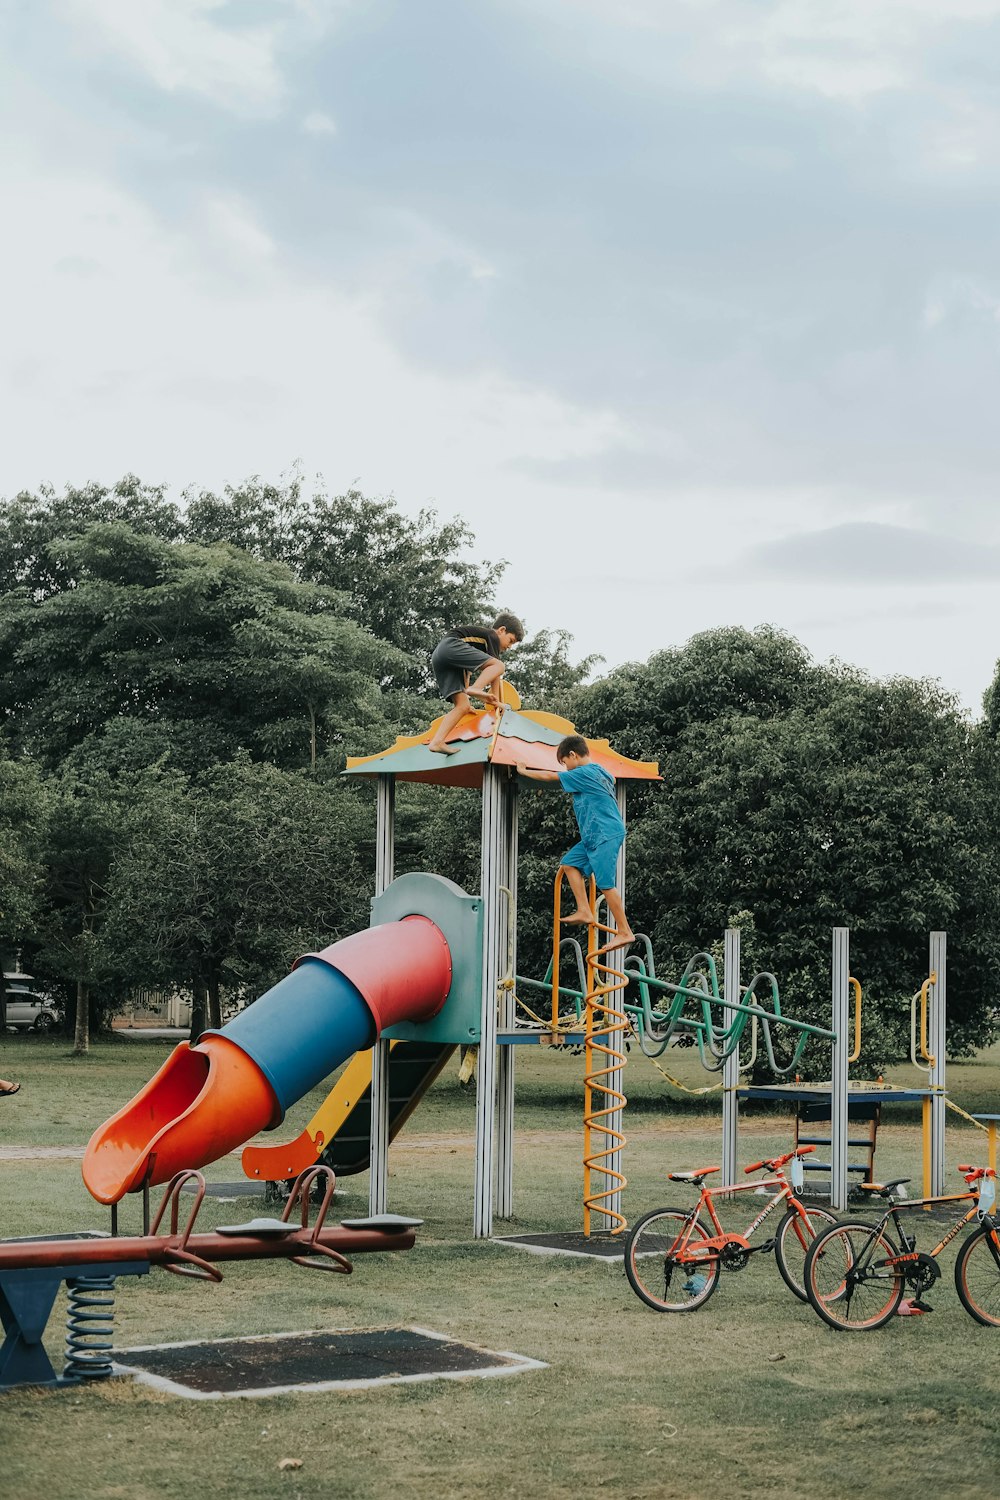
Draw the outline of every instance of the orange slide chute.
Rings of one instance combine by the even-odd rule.
[[[87,1188],[98,1202],[109,1204],[142,1187],[144,1182],[162,1183],[190,1164],[216,1160],[280,1119],[281,1112],[274,1092],[256,1064],[238,1046],[220,1034],[210,1034],[193,1046],[180,1042],[161,1069],[130,1103],[108,1120],[92,1137],[85,1156],[83,1172]]]

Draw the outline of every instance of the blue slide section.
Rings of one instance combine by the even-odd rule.
[[[318,957],[303,958],[295,969],[226,1025],[224,1035],[250,1057],[273,1088],[283,1118],[289,1107],[355,1053],[372,1047],[376,1038],[376,1028],[370,1008],[352,981]],[[203,1039],[222,1032],[205,1032]]]

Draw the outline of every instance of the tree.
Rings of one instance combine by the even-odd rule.
[[[15,949],[32,933],[38,917],[42,874],[41,853],[44,841],[48,808],[46,792],[36,767],[31,762],[10,760],[0,748],[0,1036],[6,1026],[6,987],[3,975],[5,949]]]
[[[150,784],[125,821],[122,839],[114,859],[104,944],[108,954],[117,954],[122,974],[143,974],[145,981],[192,988],[196,1002],[191,1033],[221,1022],[221,988],[249,999],[276,982],[297,956],[366,925],[373,878],[374,820],[371,796],[351,784],[254,763],[244,756],[192,779],[175,775]]]
[[[256,479],[236,488],[227,488],[222,498],[207,491],[188,497],[187,536],[202,543],[230,542],[260,559],[285,562],[301,580],[336,590],[346,601],[347,612],[371,633],[409,656],[387,658],[383,686],[418,690],[429,686],[429,657],[434,645],[451,625],[493,614],[492,598],[505,565],[501,562],[474,563],[461,556],[475,541],[466,524],[459,520],[440,523],[434,510],[422,510],[415,519],[402,515],[392,499],[371,499],[354,489],[336,497],[319,492],[307,497],[297,476],[284,486],[267,485]]]
[[[43,857],[45,900],[35,933],[39,945],[33,963],[37,972],[63,989],[74,1017],[74,1051],[80,1055],[89,1051],[92,991],[108,978],[108,968],[99,938],[107,899],[109,871],[124,812],[135,789],[103,767],[69,762],[48,781],[49,813]]]
[[[64,565],[61,543],[82,535],[94,524],[121,524],[138,533],[147,533],[169,541],[180,539],[184,525],[177,505],[167,499],[164,486],[147,486],[133,475],[125,475],[113,488],[92,484],[82,487],[67,486],[62,494],[44,486],[37,495],[25,491],[10,499],[0,500],[0,597],[20,588],[35,602],[74,586],[73,571]]]
[[[684,649],[655,654],[645,666],[629,665],[577,694],[576,716],[582,732],[604,736],[631,755],[660,760],[663,785],[638,787],[630,793],[629,908],[633,924],[652,934],[661,971],[677,970],[694,949],[707,945],[739,907],[754,913],[758,954],[779,975],[791,1012],[821,1023],[829,1017],[829,928],[843,924],[852,928],[852,966],[863,983],[880,1061],[903,1052],[908,998],[925,972],[927,929],[949,929],[949,1048],[958,1053],[995,1034],[994,981],[1000,959],[993,761],[952,698],[935,684],[901,679],[879,682],[844,667],[817,666],[799,644],[772,630],[726,630],[695,637]],[[822,1071],[827,1061],[812,1048],[806,1058]],[[530,812],[521,824],[531,839]]]
[[[93,526],[72,540],[49,544],[48,553],[65,586],[38,600],[24,587],[0,600],[0,724],[6,724],[13,744],[55,767],[75,748],[107,733],[124,717],[160,734],[160,748],[191,769],[229,758],[240,750],[289,765],[315,764],[318,756],[385,737],[377,681],[403,658],[343,614],[341,597],[329,589],[298,582],[281,565],[258,562],[232,548],[174,544],[119,524]]]

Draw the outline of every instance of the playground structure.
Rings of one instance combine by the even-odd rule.
[[[304,1132],[287,1146],[246,1148],[243,1167],[250,1178],[287,1178],[317,1158],[329,1165],[332,1139],[359,1114],[368,1113],[367,1162],[363,1158],[364,1131],[355,1134],[347,1170],[370,1169],[369,1209],[374,1216],[387,1209],[387,1144],[457,1045],[478,1045],[473,1234],[490,1235],[495,1212],[510,1217],[513,1191],[513,1043],[523,1040],[514,1027],[517,880],[517,762],[553,770],[557,744],[574,726],[555,715],[523,713],[508,686],[505,706],[496,714],[471,713],[455,728],[459,751],[445,758],[425,748],[435,726],[420,736],[400,739],[388,752],[348,763],[348,774],[375,777],[377,814],[376,887],[370,928],[301,959],[289,975],[220,1031],[205,1033],[194,1046],[182,1042],[146,1087],[94,1134],[85,1153],[83,1177],[94,1198],[109,1204],[169,1179],[179,1168],[202,1166],[280,1123],[289,1106],[348,1059],[356,1058]],[[417,873],[393,879],[395,783],[397,779],[482,788],[481,891],[471,896],[440,876]],[[604,742],[594,742],[591,753],[615,775],[622,809],[628,779],[657,779],[657,767],[620,756]],[[412,1072],[408,1093],[393,1098],[390,1073],[405,1065]],[[365,1109],[366,1051],[371,1053],[370,1105]],[[620,1217],[620,1203],[610,1202],[607,1211]]]
[[[26,1384],[57,1384],[104,1378],[113,1373],[111,1356],[115,1278],[145,1275],[155,1266],[187,1278],[222,1281],[218,1263],[283,1258],[303,1268],[350,1274],[354,1268],[346,1255],[412,1249],[421,1220],[394,1216],[343,1221],[339,1227],[326,1226],[326,1218],[335,1188],[335,1175],[324,1167],[313,1167],[298,1179],[280,1219],[260,1219],[196,1234],[194,1225],[207,1187],[199,1171],[181,1171],[171,1180],[150,1230],[140,1236],[105,1236],[94,1233],[0,1242],[0,1316],[6,1336],[0,1351],[0,1389]],[[60,1284],[65,1281],[69,1292],[66,1364],[61,1382],[41,1342]],[[180,1192],[189,1184],[196,1188],[185,1226],[180,1227]],[[314,1220],[308,1219],[313,1184],[325,1189]],[[169,1224],[160,1229],[169,1212]]]
[[[722,1073],[724,1181],[737,1178],[739,1098],[830,1099],[830,1203],[847,1205],[851,1102],[860,1090],[868,1101],[921,1099],[925,1112],[925,1165],[930,1188],[944,1179],[945,934],[932,935],[930,974],[914,1024],[915,1058],[930,1073],[926,1091],[848,1084],[849,999],[855,989],[855,1053],[861,989],[849,973],[849,930],[834,930],[831,1026],[817,1026],[784,1013],[775,975],[761,972],[740,985],[740,932],[725,931],[722,987],[712,954],[697,953],[675,983],[657,977],[650,940],[640,934],[636,951],[614,956],[612,927],[588,928],[586,949],[560,932],[561,871],[555,883],[552,963],[543,980],[516,975],[518,808],[516,764],[555,769],[555,747],[574,726],[553,714],[523,712],[509,686],[500,711],[468,714],[453,733],[460,749],[446,758],[426,749],[435,726],[372,756],[349,761],[346,774],[375,779],[377,815],[376,884],[370,928],[299,961],[291,974],[219,1032],[207,1033],[193,1048],[183,1043],[145,1089],[92,1137],[83,1172],[92,1194],[106,1204],[169,1178],[178,1168],[203,1165],[281,1121],[288,1106],[348,1059],[352,1059],[304,1130],[291,1143],[244,1148],[243,1169],[252,1180],[290,1180],[316,1160],[341,1172],[370,1171],[369,1212],[386,1212],[388,1144],[458,1045],[477,1046],[476,1133],[473,1234],[485,1238],[513,1209],[514,1046],[568,1043],[584,1046],[584,1228],[621,1232],[625,1040],[634,1028],[644,1052],[654,1058],[676,1039],[692,1040],[706,1069]],[[394,880],[394,818],[397,780],[482,789],[481,892],[471,896],[439,876],[415,873]],[[759,1036],[775,1075],[794,1074],[809,1041],[831,1044],[830,1085],[779,1084],[741,1089],[740,1073],[756,1056]],[[629,780],[658,780],[655,764],[629,760],[598,740],[591,755],[613,773],[623,817]],[[517,1021],[518,991],[533,987],[548,995],[550,1013],[527,1025]],[[787,1060],[779,1062],[772,1030],[793,1038]],[[562,982],[567,955],[575,961],[577,988]],[[617,884],[625,891],[625,850],[618,857]],[[740,1062],[749,1027],[750,1062]]]

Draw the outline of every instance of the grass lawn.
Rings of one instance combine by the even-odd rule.
[[[947,1252],[930,1317],[901,1319],[867,1336],[836,1334],[787,1292],[770,1257],[756,1257],[694,1315],[657,1315],[632,1295],[620,1266],[528,1255],[470,1239],[474,1103],[450,1067],[413,1119],[391,1156],[390,1207],[427,1220],[410,1254],[359,1257],[351,1279],[313,1275],[281,1263],[231,1266],[218,1287],[163,1274],[118,1283],[116,1345],[282,1330],[415,1325],[544,1361],[549,1368],[503,1379],[446,1381],[337,1394],[289,1395],[259,1400],[188,1402],[119,1380],[70,1391],[21,1390],[0,1395],[0,1466],[3,1493],[22,1500],[147,1500],[203,1494],[252,1500],[262,1497],[474,1496],[607,1497],[872,1497],[895,1500],[933,1489],[950,1500],[998,1493],[1000,1332],[975,1325],[958,1304]],[[100,1042],[86,1059],[72,1059],[65,1039],[17,1038],[0,1042],[0,1074],[24,1082],[18,1097],[0,1102],[0,1146],[82,1148],[91,1130],[141,1086],[168,1053],[165,1043]],[[579,1228],[581,1059],[523,1049],[518,1054],[516,1201],[517,1229]],[[718,1095],[680,1099],[634,1051],[627,1070],[627,1211],[632,1218],[657,1203],[685,1203],[685,1189],[663,1181],[667,1170],[720,1160]],[[107,1225],[107,1211],[90,1202],[75,1160],[49,1157],[0,1160],[0,1236]],[[919,1118],[888,1110],[879,1145],[879,1174],[921,1177]],[[951,1092],[967,1109],[1000,1109],[1000,1051],[951,1070]],[[742,1124],[743,1160],[788,1147],[791,1129],[779,1113],[757,1113]],[[949,1122],[948,1161],[985,1160],[985,1137],[959,1121]],[[263,1211],[252,1198],[234,1205],[205,1200],[203,1227]],[[344,1180],[340,1213],[366,1212],[367,1175]],[[671,1054],[670,1070],[695,1085],[706,1082],[687,1053]],[[284,1138],[297,1132],[319,1100],[303,1100],[281,1129]],[[48,1329],[53,1360],[61,1366],[61,1301]],[[207,1169],[216,1181],[240,1177],[237,1158]],[[138,1227],[138,1202],[123,1205],[125,1231]],[[286,1456],[303,1460],[300,1470],[279,1470]]]

